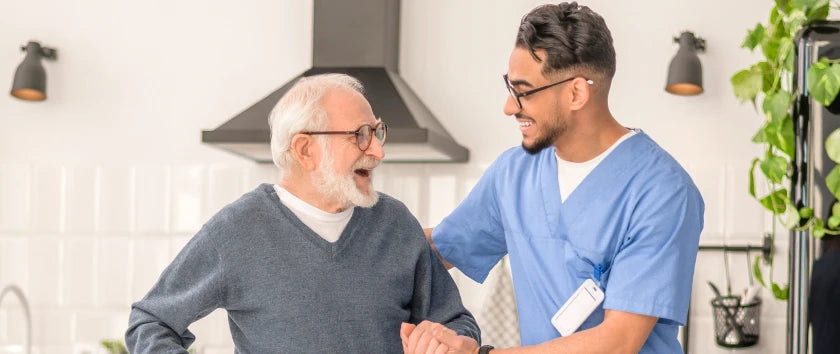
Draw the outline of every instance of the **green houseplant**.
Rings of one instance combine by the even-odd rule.
[[[826,19],[832,4],[827,0],[775,0],[767,24],[759,23],[749,31],[742,44],[743,48],[754,51],[759,47],[763,56],[762,60],[734,74],[731,79],[735,95],[742,103],[751,102],[757,111],[759,107],[765,118],[761,127],[751,140],[765,147],[763,157],[753,159],[749,174],[749,193],[783,225],[792,230],[810,230],[815,237],[820,238],[827,234],[840,236],[840,202],[834,204],[828,220],[821,219],[811,208],[793,204],[785,187],[793,170],[792,161],[794,154],[794,135],[791,111],[794,100],[799,92],[791,92],[792,86],[796,36],[801,29],[813,21]],[[832,103],[840,90],[840,65],[837,60],[822,58],[810,67],[807,74],[809,95],[821,104],[827,106]],[[761,256],[757,256],[753,264],[754,277],[765,287],[769,286],[775,298],[786,301],[788,294],[788,285],[782,286],[773,281],[773,267],[772,256],[766,260],[769,265],[769,281],[765,283],[760,264]],[[834,161],[840,163],[840,128],[830,134],[824,143],[828,156]],[[827,176],[824,182],[834,196],[840,198],[840,169],[836,166]],[[769,191],[767,195],[757,197],[755,187],[756,177],[766,180]],[[772,235],[776,231],[774,221]],[[834,9],[838,6],[834,1]]]

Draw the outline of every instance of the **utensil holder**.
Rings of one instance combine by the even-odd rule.
[[[712,299],[711,304],[713,309],[715,337],[716,343],[721,346],[731,348],[741,348],[753,346],[758,342],[760,329],[761,298],[757,299],[755,302],[747,304],[740,304],[740,297],[734,296],[725,296],[718,299]]]

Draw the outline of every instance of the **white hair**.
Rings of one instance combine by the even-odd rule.
[[[274,107],[269,116],[269,124],[271,132],[271,149],[273,162],[280,170],[281,178],[285,177],[290,165],[296,161],[290,148],[291,140],[294,135],[303,131],[312,131],[323,130],[327,126],[326,111],[322,104],[322,99],[327,90],[338,88],[347,88],[363,94],[364,90],[360,82],[354,77],[344,74],[329,73],[300,78]]]

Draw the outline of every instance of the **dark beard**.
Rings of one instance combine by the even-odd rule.
[[[531,146],[526,145],[524,142],[521,144],[524,150],[528,153],[533,155],[548,147],[552,145],[552,140],[547,139],[551,137],[547,137],[537,141]]]
[[[548,132],[541,138],[537,140],[530,146],[526,145],[524,141],[521,144],[524,150],[528,153],[533,155],[548,147],[553,145],[553,144],[557,139],[566,129],[566,124],[560,123]]]

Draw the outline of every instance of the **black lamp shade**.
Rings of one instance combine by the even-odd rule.
[[[696,95],[703,92],[701,63],[697,55],[697,49],[703,50],[704,46],[702,40],[698,40],[691,32],[683,32],[679,38],[680,48],[672,60],[669,66],[667,81],[665,91],[678,95]]]
[[[26,48],[26,55],[23,61],[18,67],[15,74],[11,91],[11,95],[24,100],[31,101],[41,101],[46,99],[46,73],[41,61],[44,52],[38,42],[30,41]]]

